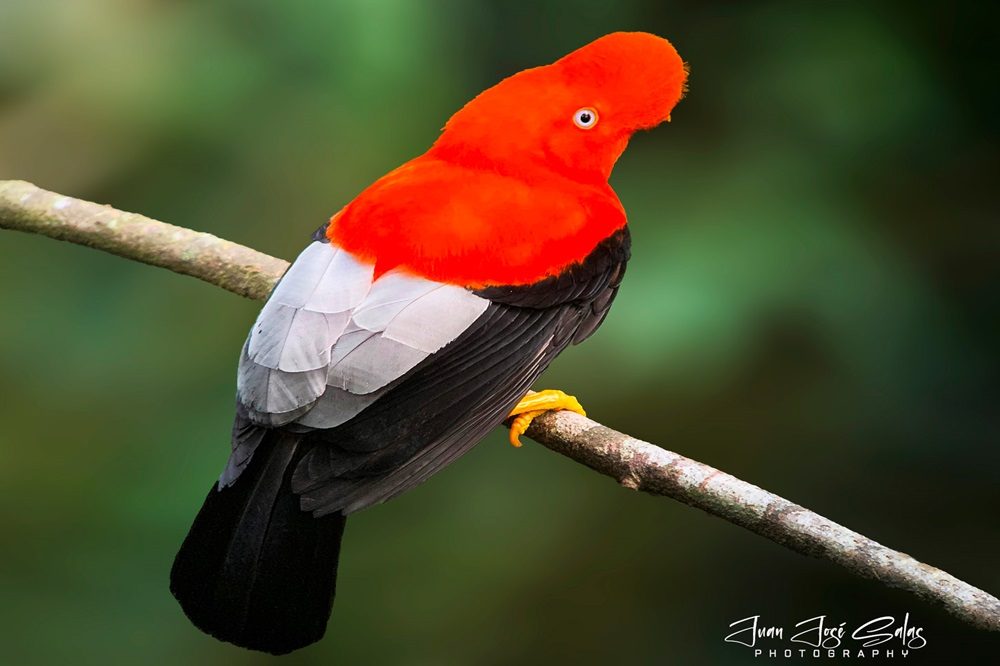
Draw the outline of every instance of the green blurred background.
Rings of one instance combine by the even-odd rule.
[[[729,471],[992,591],[1000,593],[1000,455],[997,448],[998,158],[995,4],[897,3],[509,2],[358,0],[347,2],[230,2],[0,0],[0,175],[223,236],[284,258],[294,257],[314,229],[374,178],[427,148],[450,113],[481,89],[522,68],[548,62],[609,30],[638,28],[668,36],[691,66],[690,92],[667,126],[635,138],[612,179],[631,216],[635,255],[614,312],[598,336],[560,358],[542,383],[577,393],[597,420]],[[237,353],[259,305],[185,277],[39,237],[0,231],[0,664],[257,664],[271,660],[208,639],[187,623],[166,588],[173,555],[227,454]],[[285,659],[288,664],[752,663],[750,650],[722,642],[729,623],[756,613],[785,626],[819,614],[850,623],[909,611],[929,643],[908,661],[981,664],[1000,655],[996,636],[974,631],[921,600],[796,554],[674,501],[638,495],[532,443],[515,452],[498,432],[457,464],[404,498],[365,512],[349,525],[334,616],[325,641]]]

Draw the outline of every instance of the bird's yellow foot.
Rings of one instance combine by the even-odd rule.
[[[575,397],[568,395],[560,390],[545,390],[538,392],[529,392],[510,413],[509,417],[513,419],[510,425],[509,437],[511,445],[518,447],[522,445],[519,438],[527,429],[534,419],[548,411],[567,410],[586,416],[586,412]]]

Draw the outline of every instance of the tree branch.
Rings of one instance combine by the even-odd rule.
[[[242,296],[258,300],[265,299],[276,281],[288,267],[288,262],[214,236],[161,222],[136,214],[46,191],[24,181],[0,181],[0,228],[4,228],[36,233],[102,250],[116,255],[192,276]]]
[[[903,589],[944,606],[952,614],[976,627],[1000,632],[1000,600],[946,573],[878,543],[780,497],[706,465],[620,433],[572,412],[547,413],[535,421],[526,434],[545,446],[614,479],[627,488],[670,497],[745,528],[800,553],[835,562],[860,575]],[[263,300],[289,263],[211,235],[193,231],[108,207],[48,192],[22,181],[0,181],[0,227],[40,234],[100,249],[124,257],[192,276],[242,296]]]

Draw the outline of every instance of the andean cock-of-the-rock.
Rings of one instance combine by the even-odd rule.
[[[377,180],[331,218],[289,268],[255,321],[240,356],[231,456],[218,482],[214,484],[177,556],[171,574],[171,590],[192,622],[212,636],[248,648],[281,655],[321,639],[332,609],[345,516],[405,492],[449,464],[510,417],[513,444],[535,416],[553,408],[583,411],[576,399],[557,390],[526,394],[558,353],[593,334],[606,316],[621,282],[631,250],[625,212],[607,179],[633,133],[665,122],[685,90],[686,66],[667,39],[638,32],[608,34],[548,65],[521,71],[481,93],[452,116],[430,150]]]

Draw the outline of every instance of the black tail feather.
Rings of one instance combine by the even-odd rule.
[[[338,512],[318,519],[300,509],[299,499],[290,489],[290,478],[295,465],[305,452],[296,436],[272,431],[267,434],[249,464],[232,486],[220,490],[213,486],[178,553],[171,572],[171,591],[192,623],[210,635],[242,647],[281,655],[317,641],[323,636],[332,609],[340,544],[346,518]]]

